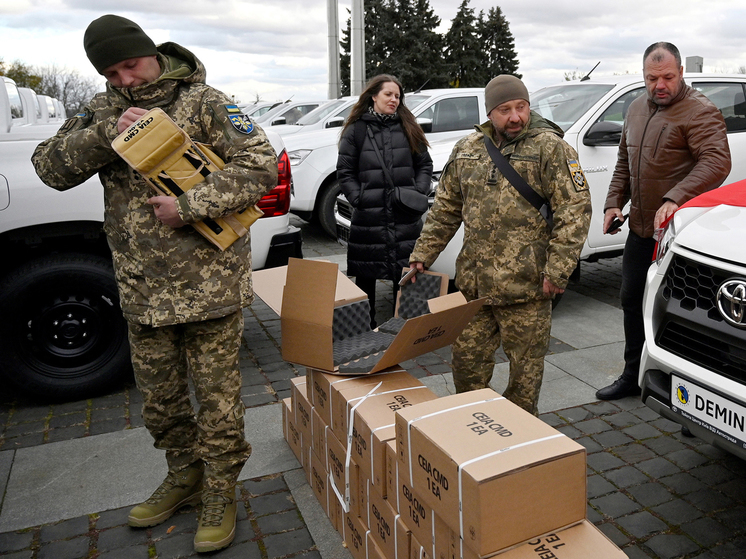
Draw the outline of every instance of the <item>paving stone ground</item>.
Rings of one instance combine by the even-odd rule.
[[[632,559],[733,559],[746,557],[746,463],[694,438],[682,437],[679,427],[642,405],[636,397],[616,402],[597,402],[541,415],[541,419],[582,444],[588,451],[588,517]],[[183,509],[163,525],[148,529],[131,529],[125,524],[128,507],[0,534],[1,559],[172,559],[196,556],[191,543],[196,529],[196,509]],[[17,449],[142,426],[141,399],[131,380],[109,394],[77,402],[51,405],[41,404],[5,390],[0,397],[0,453],[11,452]],[[281,474],[246,481],[241,484],[238,529],[234,545],[209,557],[261,559],[320,559],[320,553]],[[246,311],[246,328],[241,356],[242,394],[247,407],[273,405],[289,395],[290,379],[304,372],[281,359],[279,319],[260,301]],[[617,307],[621,257],[584,265],[580,279],[571,289]],[[450,373],[450,350],[446,348],[401,365],[417,377]],[[344,249],[324,237],[316,229],[293,218],[303,228],[305,257],[317,257],[344,254]],[[377,311],[384,317],[392,305],[390,284],[380,281]],[[552,352],[573,350],[555,339]]]

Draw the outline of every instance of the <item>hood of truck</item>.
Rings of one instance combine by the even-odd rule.
[[[678,231],[675,240],[676,244],[691,250],[719,259],[746,265],[746,244],[744,240],[746,236],[746,207],[740,207],[728,205],[722,205],[709,208],[682,208],[675,216],[675,225]]]

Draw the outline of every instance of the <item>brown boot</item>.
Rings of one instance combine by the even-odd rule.
[[[227,547],[233,540],[235,536],[237,505],[235,498],[235,489],[225,492],[204,492],[202,498],[202,507],[197,532],[194,539],[195,550],[200,553],[214,551]]]
[[[200,501],[204,468],[200,461],[199,465],[194,465],[175,473],[170,472],[165,479],[148,500],[132,508],[128,517],[128,524],[133,527],[147,527],[154,526],[163,522],[172,516],[180,507],[196,504]]]

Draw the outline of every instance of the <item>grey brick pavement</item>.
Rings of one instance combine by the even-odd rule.
[[[541,419],[584,445],[588,453],[588,517],[631,558],[681,559],[746,558],[746,463],[696,439],[682,437],[677,425],[661,418],[633,397],[613,403],[599,402],[544,414]],[[118,559],[195,557],[191,542],[196,526],[196,510],[185,508],[161,526],[137,531],[126,526],[126,507],[0,535],[0,558]],[[41,405],[7,392],[0,396],[0,505],[15,449],[142,426],[139,394],[131,382],[108,395],[67,404]],[[321,555],[281,474],[245,481],[240,488],[239,529],[233,546],[210,556],[258,559],[320,559]],[[304,373],[280,357],[279,319],[259,301],[248,310],[241,366],[244,379],[242,394],[247,407],[272,405],[289,396],[289,379]],[[570,289],[618,308],[620,258],[584,265],[580,280]],[[446,348],[401,365],[417,378],[450,373],[450,350]],[[345,250],[298,221],[304,232],[305,257],[343,256]],[[378,312],[384,317],[392,306],[389,283],[380,282]],[[575,349],[555,339],[552,350],[556,353]]]

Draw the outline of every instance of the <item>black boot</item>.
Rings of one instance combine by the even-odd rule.
[[[615,382],[608,386],[598,390],[596,393],[596,397],[601,400],[615,400],[630,396],[637,396],[641,394],[641,389],[634,380],[626,378],[622,374]]]

